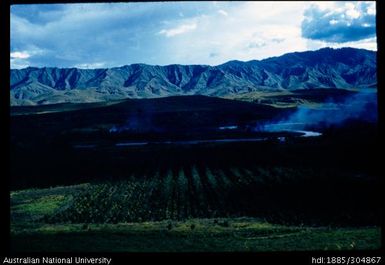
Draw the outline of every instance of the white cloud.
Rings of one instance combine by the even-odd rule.
[[[11,57],[10,62],[10,68],[13,69],[20,69],[25,68],[31,65],[30,64],[28,61],[19,59],[12,59]]]
[[[10,53],[10,57],[16,59],[26,59],[30,57],[30,56],[31,55],[26,52],[20,52],[16,51],[18,52],[12,52]]]
[[[367,11],[366,11],[368,15],[375,15],[376,13],[375,5],[374,4],[370,5],[367,9]]]
[[[10,53],[10,64],[12,69],[18,69],[28,67],[30,64],[30,59],[32,59],[37,55],[39,55],[44,54],[44,50],[41,49],[33,45],[28,45],[26,50],[18,51],[14,51]]]
[[[233,59],[246,61],[256,59],[261,59],[286,53],[301,50],[306,50],[306,41],[302,40],[300,29],[303,11],[306,7],[305,2],[238,2],[236,6],[226,6],[226,12],[232,16],[218,18],[219,10],[224,10],[223,6],[219,3],[214,13],[194,18],[200,29],[190,33],[186,38],[168,39],[172,41],[165,52],[172,53],[176,63],[203,64],[217,65]],[[211,56],[214,51],[217,56]],[[286,19],[290,16],[290,20]]]
[[[348,46],[349,47],[359,48],[363,49],[372,50],[377,50],[377,39],[375,38],[368,38],[370,39],[366,39],[359,41],[346,43],[345,45],[331,45],[332,47],[339,48]]]
[[[345,8],[349,9],[347,10],[351,10],[355,9],[355,5],[353,3],[349,2],[345,3]]]
[[[327,47],[336,48],[350,47],[355,48],[371,50],[376,51],[377,49],[377,40],[374,36],[374,38],[370,38],[358,41],[354,41],[345,43],[330,43],[322,41],[316,40],[307,40],[307,48],[310,50],[315,50]]]
[[[97,62],[95,63],[87,63],[79,64],[75,65],[76,68],[87,69],[91,69],[102,68],[106,65],[105,64],[104,62]]]
[[[197,28],[197,24],[195,23],[192,23],[188,24],[184,24],[180,25],[177,27],[169,29],[162,29],[160,32],[159,30],[159,34],[164,35],[167,37],[173,37],[177,35],[183,34],[194,30]]]
[[[328,9],[332,9],[335,8],[335,2],[331,1],[313,1],[315,2],[311,2],[311,4],[317,5],[319,9],[323,10],[323,11]]]
[[[350,8],[344,13],[348,16],[354,19],[355,19],[359,18],[361,14],[360,13],[360,12],[353,7],[354,8]]]
[[[225,11],[221,9],[222,10],[218,10],[218,13],[224,16],[228,16],[228,13]]]

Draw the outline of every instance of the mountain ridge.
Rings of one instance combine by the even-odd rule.
[[[222,96],[263,90],[276,91],[299,89],[324,88],[361,88],[377,86],[376,61],[376,52],[362,49],[348,48],[333,49],[328,47],[315,51],[295,52],[259,60],[241,61],[233,60],[216,66],[204,65],[187,65],[173,64],[162,66],[158,65],[138,64],[125,65],[120,67],[89,69],[48,67],[30,67],[22,69],[11,69],[11,91],[10,95],[11,105],[32,105],[71,102],[75,103],[104,101],[127,98],[151,98],[178,95],[195,95]]]

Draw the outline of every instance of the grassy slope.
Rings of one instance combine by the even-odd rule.
[[[11,106],[10,110],[11,110],[11,116],[22,115],[39,114],[52,113],[72,111],[87,109],[98,108],[105,107],[124,102],[126,100],[115,100],[111,101],[91,103],[66,103],[52,104],[32,106]]]
[[[158,222],[147,222],[108,224],[47,224],[42,221],[42,216],[49,216],[65,207],[71,202],[73,194],[89,187],[90,184],[45,189],[35,189],[11,192],[11,246],[13,251],[73,251],[140,252],[183,252],[206,251],[212,252],[233,251],[281,251],[304,250],[339,250],[362,249],[376,249],[380,248],[381,232],[379,227],[340,228],[322,227],[290,226],[272,224],[260,219],[249,218],[192,219],[181,221],[166,220]]]

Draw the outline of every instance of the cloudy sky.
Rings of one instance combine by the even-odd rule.
[[[281,55],[288,52],[314,50],[324,47],[353,47],[377,50],[375,21],[376,11],[374,2],[212,2],[161,2],[86,4],[18,5],[11,6],[11,68],[54,66],[61,67],[97,68],[120,66],[135,63],[143,63],[155,65],[182,64],[199,64],[218,65],[230,60],[240,60],[245,61]]]

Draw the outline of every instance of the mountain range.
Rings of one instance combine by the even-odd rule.
[[[192,95],[225,96],[256,91],[279,91],[301,89],[326,88],[365,88],[377,86],[376,52],[362,49],[348,48],[333,49],[328,47],[316,51],[296,52],[261,60],[243,61],[230,61],[217,66],[201,65],[170,65],[164,66],[140,64],[134,64],[111,68],[97,69],[88,69],[45,67],[41,68],[31,67],[20,69],[10,69],[10,99],[11,105],[36,105],[68,102],[77,103],[105,101],[128,98],[150,98],[180,95]]]

